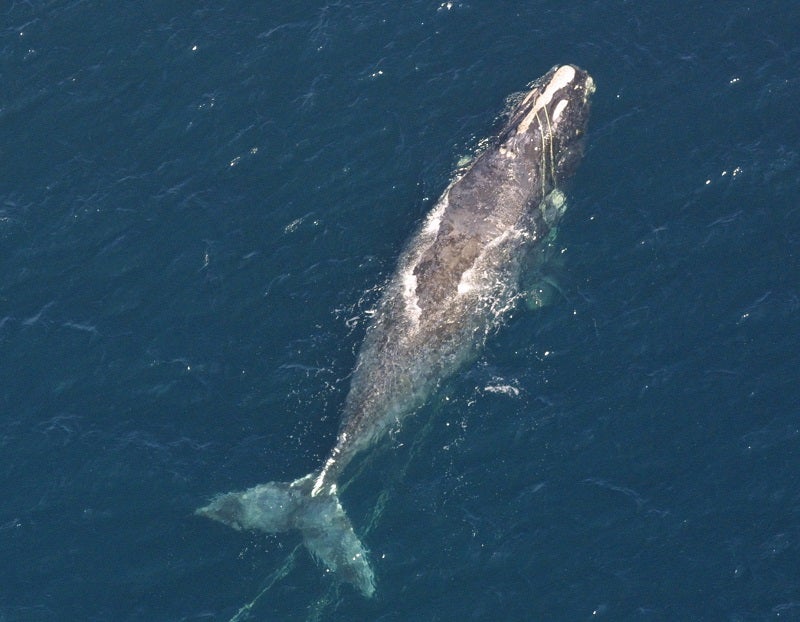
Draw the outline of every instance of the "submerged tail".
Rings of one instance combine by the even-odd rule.
[[[333,487],[329,492],[312,495],[315,478],[315,473],[289,483],[273,482],[257,486],[244,491],[219,495],[206,506],[197,510],[196,514],[216,520],[236,529],[256,529],[270,533],[275,533],[295,529],[300,530],[306,546],[315,558],[319,560],[341,580],[351,583],[367,597],[373,596],[375,590],[374,575],[369,563],[366,550],[356,535]]]

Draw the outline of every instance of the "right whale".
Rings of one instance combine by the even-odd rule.
[[[308,549],[339,580],[351,583],[367,597],[375,593],[375,580],[366,551],[338,500],[336,481],[356,454],[369,447],[424,403],[443,381],[476,357],[487,338],[502,322],[522,294],[519,283],[524,259],[545,243],[567,207],[560,186],[572,174],[581,156],[594,82],[586,72],[573,65],[556,66],[535,82],[512,110],[499,134],[465,170],[457,174],[401,255],[395,273],[386,286],[358,355],[335,446],[320,469],[290,483],[273,482],[218,496],[195,512],[238,529],[256,529],[272,533],[298,528]]]

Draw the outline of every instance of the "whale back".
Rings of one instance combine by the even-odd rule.
[[[532,85],[509,115],[507,121],[490,145],[451,182],[399,259],[398,268],[386,288],[360,350],[337,443],[330,461],[332,474],[338,474],[354,454],[368,446],[424,402],[441,382],[478,354],[487,336],[500,325],[518,297],[521,265],[532,249],[545,240],[562,216],[566,205],[559,189],[576,168],[588,122],[590,97],[595,87],[591,76],[573,65],[556,66]]]

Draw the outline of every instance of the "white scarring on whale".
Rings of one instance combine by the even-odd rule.
[[[555,66],[534,84],[511,112],[499,135],[468,167],[451,182],[399,259],[397,271],[386,287],[358,355],[336,444],[320,470],[291,482],[271,482],[245,490],[220,495],[195,512],[238,529],[256,529],[271,533],[299,529],[310,552],[339,580],[350,583],[368,597],[375,593],[375,579],[366,548],[357,536],[337,496],[337,480],[356,454],[374,444],[393,426],[420,407],[441,382],[476,357],[489,334],[499,326],[520,295],[519,279],[524,257],[546,242],[567,206],[559,186],[570,176],[581,156],[594,82],[586,72],[572,65]]]

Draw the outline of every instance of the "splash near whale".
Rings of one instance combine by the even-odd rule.
[[[271,482],[242,491],[220,495],[195,512],[240,530],[254,529],[272,533],[298,529],[309,552],[339,580],[350,583],[368,598],[375,593],[375,579],[366,548],[356,533],[337,496],[337,481],[355,455],[375,444],[393,426],[423,405],[439,384],[477,356],[488,335],[497,328],[521,296],[520,279],[524,259],[545,243],[567,207],[560,189],[580,161],[594,83],[589,74],[574,65],[555,66],[532,85],[513,108],[499,134],[468,167],[456,175],[401,256],[395,273],[386,287],[358,355],[335,446],[319,470],[291,482]]]

